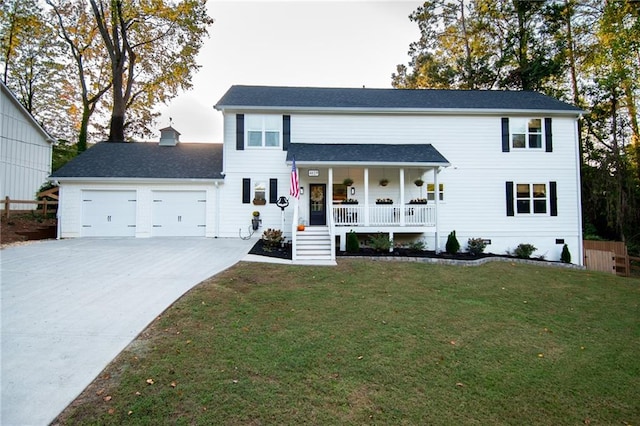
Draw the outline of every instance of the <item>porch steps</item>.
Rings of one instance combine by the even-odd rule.
[[[331,237],[328,227],[308,227],[303,231],[297,231],[296,238],[296,259],[293,263],[300,264],[331,265],[336,265],[331,248]]]

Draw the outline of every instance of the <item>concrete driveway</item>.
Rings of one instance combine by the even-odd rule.
[[[203,280],[231,266],[246,255],[253,242],[235,239],[174,238],[124,239],[91,239],[53,240],[6,248],[0,251],[1,263],[1,411],[0,424],[6,426],[47,425],[93,380],[108,363],[132,341],[148,324],[184,293]]]

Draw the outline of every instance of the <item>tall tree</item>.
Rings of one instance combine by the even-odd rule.
[[[545,20],[544,1],[504,0],[431,0],[426,2],[410,15],[411,20],[417,22],[421,32],[420,40],[411,44],[409,52],[411,58],[409,70],[405,65],[399,65],[392,79],[394,87],[444,87],[469,89],[480,88],[511,88],[529,90],[540,90],[549,78],[561,73],[562,61],[551,52],[551,47],[539,29]]]
[[[178,90],[190,88],[192,75],[199,67],[195,61],[207,31],[207,27],[213,22],[206,13],[206,0],[185,0],[174,4],[165,0],[124,2],[120,0],[88,0],[109,62],[111,75],[111,103],[112,109],[108,141],[124,141],[127,128],[133,123],[126,120],[127,111],[132,108],[144,117],[159,102],[163,102],[177,94]]]
[[[89,137],[91,118],[99,106],[101,100],[112,84],[107,62],[99,39],[97,27],[84,0],[73,1],[63,0],[46,0],[57,23],[57,30],[60,38],[67,46],[68,55],[77,72],[74,81],[78,82],[78,89],[72,92],[78,93],[81,106],[76,113],[79,117],[77,144],[77,152],[86,150]]]
[[[396,73],[392,77],[394,87],[415,88],[425,87],[436,88],[444,88],[457,87],[467,89],[492,88],[497,79],[493,64],[499,59],[487,38],[486,25],[477,9],[477,1],[461,0],[433,0],[426,2],[410,15],[410,19],[418,24],[422,35],[418,41],[411,44],[409,54],[412,58],[410,64],[411,70],[404,65],[398,65]]]
[[[48,132],[57,138],[67,138],[74,133],[74,114],[68,114],[74,107],[75,99],[67,94],[75,92],[69,88],[76,84],[74,79],[68,80],[65,72],[66,64],[62,55],[63,47],[56,39],[54,29],[50,21],[41,8],[37,0],[12,0],[0,4],[0,28],[2,52],[3,78],[4,82],[13,92],[21,103]]]

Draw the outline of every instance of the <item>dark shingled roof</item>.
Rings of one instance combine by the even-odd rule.
[[[540,110],[579,114],[582,110],[569,104],[536,92],[528,91],[474,90],[392,89],[338,88],[278,87],[233,85],[214,107],[218,109],[235,108],[243,109],[258,108],[288,108],[329,109],[333,108],[423,110],[494,110],[498,111],[521,110]]]
[[[101,142],[90,148],[55,172],[50,177],[55,178],[139,178],[162,179],[222,179],[222,144],[210,144],[180,143],[175,146],[160,146],[156,143],[135,143]]]
[[[449,161],[430,144],[417,145],[413,144],[396,145],[388,144],[313,144],[291,143],[287,155],[287,161],[292,161],[294,157],[297,163],[315,162],[322,163],[338,163],[345,162],[357,164],[366,163],[421,164],[449,166]]]

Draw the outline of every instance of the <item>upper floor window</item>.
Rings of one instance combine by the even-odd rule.
[[[502,152],[508,152],[512,149],[516,151],[525,149],[538,150],[543,150],[546,152],[553,152],[552,121],[551,117],[542,118],[504,117],[501,119],[502,131]]]
[[[542,125],[543,121],[539,118],[525,119],[527,118],[513,118],[510,123],[511,129],[511,142],[513,148],[532,148],[537,149],[542,147],[543,130]]]
[[[247,147],[280,147],[281,143],[281,139],[282,117],[278,115],[246,115],[244,124],[246,131]]]

